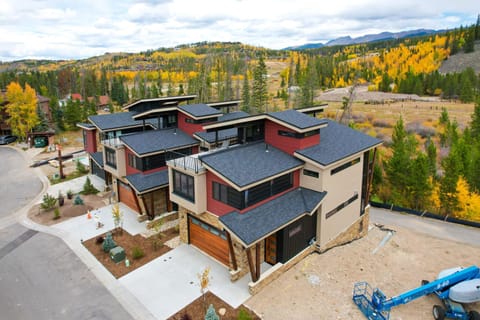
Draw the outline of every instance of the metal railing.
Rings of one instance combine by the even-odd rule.
[[[165,154],[165,158],[168,165],[175,167],[182,168],[185,170],[195,171],[193,172],[198,173],[201,171],[205,170],[202,161],[195,155],[185,155],[177,152],[171,151],[167,151]]]
[[[123,145],[123,144],[118,137],[114,138],[110,138],[102,140],[101,141],[102,144],[108,146],[115,147],[119,147],[117,146]]]

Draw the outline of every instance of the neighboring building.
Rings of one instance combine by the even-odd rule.
[[[101,110],[104,110],[109,108],[110,100],[109,96],[105,95],[101,95],[97,97],[89,97],[87,98],[89,102],[95,101],[96,109],[97,111]]]
[[[198,155],[169,161],[170,199],[179,205],[181,242],[193,244],[229,268],[232,281],[248,273],[251,275],[250,291],[254,293],[305,256],[315,250],[322,252],[332,247],[360,237],[368,231],[368,199],[376,147],[380,145],[381,141],[329,120],[314,118],[294,109],[223,121],[202,126],[211,135],[216,131],[236,129],[238,145]]]
[[[152,219],[156,216],[176,209],[176,205],[169,200],[167,160],[199,153],[200,144],[205,149],[222,143],[223,136],[209,143],[193,138],[194,134],[202,130],[201,123],[214,122],[223,115],[218,110],[205,104],[195,105],[178,105],[182,103],[193,100],[196,96],[181,96],[141,100],[124,107],[125,112],[109,114],[90,116],[89,123],[81,123],[77,124],[83,131],[84,148],[90,155],[91,172],[104,179],[107,186],[115,192],[117,200],[121,201],[140,214]],[[230,117],[235,115],[231,112]]]

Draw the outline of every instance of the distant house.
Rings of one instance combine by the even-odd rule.
[[[89,97],[87,98],[89,102],[95,101],[96,106],[96,110],[102,110],[109,107],[110,101],[110,100],[109,96],[105,95],[100,95],[102,96],[94,97]]]
[[[83,98],[81,94],[79,93],[72,93],[70,97],[72,101],[73,100],[76,100],[82,102],[83,102]]]

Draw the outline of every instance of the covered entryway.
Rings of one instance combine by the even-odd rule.
[[[220,262],[228,266],[229,264],[229,251],[226,233],[196,218],[189,216],[189,242],[209,255],[216,259]]]
[[[119,180],[117,180],[119,199],[119,201],[123,203],[129,207],[137,212],[140,212],[139,205],[138,207],[136,196],[132,188],[128,185]]]

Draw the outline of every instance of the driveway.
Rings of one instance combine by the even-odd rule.
[[[166,319],[194,300],[201,296],[198,274],[202,273],[206,267],[210,267],[210,283],[209,290],[235,308],[244,303],[250,296],[248,290],[249,274],[235,282],[231,282],[227,268],[219,263],[208,257],[192,246],[183,244],[164,255],[119,279],[122,284],[158,319]]]
[[[18,209],[23,207],[29,203],[42,189],[42,184],[39,178],[33,173],[33,169],[29,168],[19,151],[9,147],[0,147],[0,164],[1,178],[2,182],[0,184],[0,219],[9,215]]]

